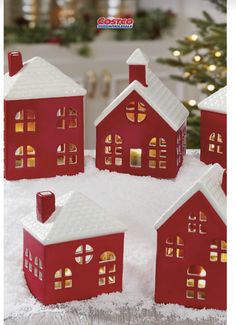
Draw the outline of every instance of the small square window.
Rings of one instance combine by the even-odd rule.
[[[131,150],[130,148],[130,167],[140,168],[142,166],[141,162],[142,156],[142,149],[136,149],[132,148]]]
[[[149,168],[156,168],[156,160],[149,160]]]
[[[105,285],[106,281],[105,277],[101,278],[99,278],[98,285],[101,286]]]
[[[99,275],[107,273],[106,272],[106,266],[100,266],[99,269]]]
[[[70,118],[69,121],[69,128],[76,128],[77,126],[77,118]]]
[[[215,150],[215,144],[209,144],[209,150],[210,152],[214,152]]]
[[[57,116],[65,116],[65,107],[58,109],[57,114]]]
[[[29,263],[29,269],[31,273],[32,271],[32,265],[33,264]]]
[[[203,222],[206,222],[207,220],[207,218],[204,212],[200,211],[199,214],[199,220]]]
[[[122,139],[119,135],[115,135],[115,143],[118,144],[122,144]]]
[[[156,157],[156,150],[154,149],[149,149],[149,157]]]
[[[42,272],[39,271],[39,280],[41,280],[42,282],[43,277]]]
[[[115,276],[113,275],[114,276],[109,276],[108,279],[108,283],[110,284],[114,284],[115,282]]]
[[[72,286],[72,279],[69,279],[65,280],[65,288],[71,288]]]
[[[36,268],[34,268],[34,276],[37,277],[38,277],[38,269]]]
[[[70,155],[69,158],[69,164],[71,165],[72,164],[76,164],[77,162],[77,155]]]
[[[56,123],[56,128],[61,129],[65,129],[65,119],[58,119]]]
[[[27,125],[27,131],[30,132],[35,132],[35,124],[36,126],[35,122],[28,122]]]
[[[70,108],[69,109],[69,116],[77,116],[77,112],[76,109]]]
[[[122,158],[115,158],[115,165],[117,166],[121,166],[122,164]]]
[[[187,290],[186,293],[186,298],[190,299],[194,299],[194,291],[192,290]]]
[[[217,135],[217,142],[223,143],[223,139],[221,134],[219,132]]]
[[[55,282],[54,283],[54,289],[57,290],[62,289],[62,282],[61,281],[57,281]]]
[[[57,165],[65,165],[65,156],[64,155],[62,156],[58,156],[57,159]]]
[[[199,224],[199,233],[202,234],[206,234],[207,232],[206,225],[204,224]]]
[[[173,248],[169,247],[166,247],[165,252],[166,250],[166,254],[164,254],[168,257],[173,257]]]
[[[202,289],[206,287],[206,280],[198,280],[198,288]]]
[[[122,147],[115,147],[115,155],[121,155],[122,153]]]
[[[105,157],[105,165],[112,165],[112,157]]]
[[[23,158],[18,158],[20,159],[16,159],[15,162],[15,168],[23,168]]]
[[[57,153],[64,153],[65,151],[65,144],[62,144],[58,146],[57,149]]]
[[[110,146],[105,146],[105,154],[112,154],[112,147]]]
[[[27,167],[35,167],[35,158],[33,157],[29,158],[27,158]]]
[[[166,161],[159,161],[159,168],[162,169],[166,169]]]
[[[189,220],[196,220],[196,217],[194,213],[191,213],[188,217]]]
[[[221,249],[223,250],[227,250],[227,245],[226,241],[223,241],[222,239],[221,244]]]
[[[222,263],[226,263],[227,261],[227,253],[221,253],[221,261]]]
[[[113,273],[116,272],[116,265],[115,264],[109,267],[109,273]]]
[[[69,143],[69,152],[77,152],[77,146],[75,144]]]
[[[216,262],[218,259],[218,253],[216,252],[210,252],[210,261],[212,262]]]
[[[166,141],[162,138],[160,138],[159,141],[159,145],[162,147],[166,147]]]
[[[24,123],[22,123],[18,122],[20,123],[15,123],[15,131],[16,133],[20,132],[24,132]]]
[[[199,291],[197,293],[197,299],[200,300],[205,300],[205,292]]]
[[[176,257],[179,258],[183,258],[184,257],[183,253],[183,249],[181,249],[177,248],[176,251]]]
[[[29,260],[25,259],[25,268],[28,268],[28,261]]]
[[[194,281],[195,283],[194,279],[187,279],[187,284],[186,282],[187,287],[194,287]]]
[[[162,158],[166,158],[167,156],[167,150],[160,150],[159,153],[159,157]]]
[[[217,145],[217,153],[222,154],[223,154],[223,149],[221,145]]]
[[[191,222],[189,223],[188,224],[188,232],[195,233],[196,233],[196,223]]]
[[[110,133],[105,139],[105,143],[112,143],[112,136]]]

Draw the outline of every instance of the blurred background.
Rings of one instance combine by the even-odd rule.
[[[40,56],[55,65],[65,73],[84,86],[88,91],[85,109],[85,148],[90,149],[95,148],[95,130],[93,122],[100,113],[128,84],[128,68],[125,62],[134,49],[141,48],[151,58],[150,67],[158,76],[184,103],[190,111],[190,115],[188,123],[188,148],[199,148],[199,112],[196,105],[205,96],[213,93],[226,84],[226,0],[115,0],[4,0],[4,27],[5,54],[4,69],[8,72],[7,59],[7,51],[21,50],[24,62],[34,56]],[[133,30],[97,30],[96,21],[99,16],[112,17],[133,17],[135,21]]]

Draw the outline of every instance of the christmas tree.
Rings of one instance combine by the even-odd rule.
[[[158,62],[169,65],[180,69],[180,74],[175,75],[171,75],[171,78],[183,82],[193,85],[196,85],[204,93],[209,95],[226,85],[226,22],[219,23],[214,20],[209,13],[203,11],[203,18],[199,19],[193,18],[189,20],[196,26],[196,31],[194,34],[186,36],[184,39],[176,41],[178,46],[170,48],[173,58],[159,59]],[[200,119],[196,101],[192,99],[184,103],[190,112],[188,123],[188,148],[199,148]],[[207,0],[213,3],[218,9],[224,13],[226,13],[226,0]]]

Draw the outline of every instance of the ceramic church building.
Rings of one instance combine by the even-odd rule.
[[[188,111],[177,98],[158,78],[148,67],[149,58],[139,49],[136,49],[132,54],[127,61],[129,68],[129,84],[118,97],[114,99],[95,121],[96,131],[96,167],[100,169],[105,169],[122,173],[127,173],[135,175],[148,175],[159,178],[172,178],[176,177],[186,151],[186,122],[188,115]]]
[[[200,132],[200,140],[201,152],[200,159],[207,164],[214,163],[218,162],[222,167],[226,168],[227,148],[227,109],[226,96],[227,88],[226,86],[216,92],[199,103],[198,107],[201,111]]]
[[[72,192],[63,197],[56,208],[55,203],[55,196],[51,191],[37,192],[37,212],[25,217],[22,221],[24,230],[23,261],[23,268],[27,284],[32,294],[45,305],[90,298],[103,293],[122,291],[124,226],[110,216],[94,202],[78,192]]]
[[[179,304],[195,308],[210,308],[224,310],[226,309],[226,265],[227,255],[226,232],[226,197],[222,187],[222,178],[224,170],[219,164],[215,164],[207,170],[203,176],[180,197],[161,217],[157,222],[155,226],[157,233],[157,251],[155,301],[158,303],[166,303]]]
[[[4,75],[4,154],[5,178],[9,180],[13,180],[25,178],[31,178],[48,177],[65,174],[70,175],[76,174],[84,171],[84,150],[83,127],[83,115],[84,97],[86,90],[51,64],[40,57],[35,57],[28,61],[23,63],[21,53],[19,52],[9,52],[8,56],[9,72]]]

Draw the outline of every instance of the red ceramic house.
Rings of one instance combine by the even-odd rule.
[[[200,141],[201,143],[201,152],[200,159],[207,164],[214,163],[218,163],[222,165],[222,167],[226,168],[227,148],[227,107],[226,98],[227,86],[219,90],[212,95],[203,100],[198,106],[201,111],[201,123],[200,121],[201,129]]]
[[[226,310],[226,261],[227,257],[226,236],[226,197],[222,187],[222,178],[224,170],[219,164],[215,164],[190,188],[165,212],[157,222],[155,226],[157,233],[156,287],[155,290],[155,301],[158,303],[166,303],[179,304],[195,308],[209,308]]]
[[[97,204],[78,192],[70,193],[63,198],[55,208],[55,195],[49,191],[37,193],[37,218],[34,212],[22,220],[24,229],[23,262],[23,269],[28,287],[33,295],[45,305],[90,298],[103,293],[122,291],[123,254],[124,226],[112,218],[101,208]]]
[[[96,168],[136,175],[148,175],[159,178],[175,178],[182,163],[186,145],[186,120],[188,115],[188,111],[177,98],[154,74],[148,67],[148,58],[140,49],[136,49],[127,61],[129,68],[129,84],[118,97],[114,99],[95,121],[96,131]]]
[[[9,72],[4,75],[4,152],[5,179],[12,180],[26,178],[30,178],[49,177],[59,175],[73,175],[84,171],[83,112],[85,89],[48,62],[41,58],[35,57],[22,64],[21,52],[11,52],[8,54]]]

